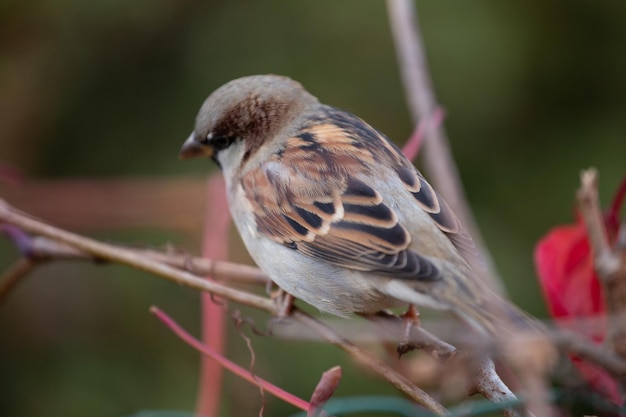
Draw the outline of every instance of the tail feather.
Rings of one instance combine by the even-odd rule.
[[[455,268],[449,268],[444,275],[443,279],[433,285],[429,290],[430,294],[441,304],[446,306],[471,326],[481,332],[486,333],[496,338],[500,338],[523,332],[535,332],[545,333],[546,329],[540,322],[501,296],[492,291],[481,278],[477,276],[468,268],[461,271]]]
[[[476,303],[476,299],[472,300],[461,300],[458,302],[451,302],[451,309],[465,321],[473,327],[494,337],[499,338],[522,332],[545,332],[546,330],[542,323],[507,300],[489,290],[484,290],[489,292]]]

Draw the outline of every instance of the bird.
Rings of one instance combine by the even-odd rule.
[[[222,169],[231,214],[243,242],[252,258],[280,289],[326,313],[342,317],[358,314],[371,314],[391,308],[410,305],[451,311],[477,332],[494,336],[533,326],[528,315],[492,290],[471,267],[468,259],[477,253],[474,242],[451,208],[393,142],[362,119],[344,110],[322,103],[299,83],[285,76],[269,74],[240,77],[228,82],[209,95],[198,112],[193,130],[182,146],[179,155],[182,159],[204,157],[212,159]]]

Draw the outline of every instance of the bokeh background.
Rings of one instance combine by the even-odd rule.
[[[326,103],[352,110],[402,145],[412,130],[396,63],[384,2],[371,0],[262,2],[170,0],[44,1],[3,0],[0,4],[0,164],[6,180],[16,168],[23,180],[0,184],[0,195],[22,208],[75,231],[109,241],[160,248],[169,243],[195,254],[200,252],[205,194],[202,184],[214,167],[206,161],[178,162],[176,153],[192,126],[198,106],[212,90],[232,78],[257,73],[279,73],[295,78]],[[445,123],[471,205],[512,299],[533,314],[546,316],[532,264],[533,245],[551,226],[572,221],[574,193],[580,169],[595,165],[600,171],[602,199],[607,203],[626,169],[626,2],[580,0],[508,2],[485,0],[466,2],[424,0],[416,2],[437,97],[448,114]],[[159,305],[197,335],[200,329],[198,293],[126,268],[64,262],[42,266],[0,303],[0,416],[123,416],[147,409],[193,411],[196,400],[199,356],[177,339],[148,313],[149,305]],[[344,379],[336,395],[395,393],[393,389],[355,366],[339,351],[321,343],[253,337],[259,374],[307,399],[321,372],[337,364],[344,366]],[[257,389],[227,375],[221,416],[257,415],[262,399]],[[250,357],[240,336],[229,325],[228,355],[246,366]],[[265,415],[288,416],[297,410],[268,397]],[[19,256],[6,240],[0,241],[0,270]],[[249,260],[235,237],[230,247],[233,260]],[[267,317],[254,317],[262,326]]]

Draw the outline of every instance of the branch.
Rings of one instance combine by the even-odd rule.
[[[266,285],[270,280],[262,271],[255,267],[224,261],[217,261],[205,258],[192,257],[188,254],[160,252],[152,249],[144,249],[121,247],[122,249],[139,257],[144,257],[159,263],[163,263],[178,269],[188,271],[195,275],[209,275],[229,282]],[[31,246],[26,250],[28,257],[19,260],[5,272],[0,280],[0,300],[13,288],[14,275],[21,277],[41,260],[67,259],[103,262],[101,258],[94,256],[68,245],[44,236],[29,236]],[[608,350],[594,344],[572,332],[552,329],[549,335],[560,351],[574,354],[590,361],[603,368],[616,377],[626,377],[626,362]],[[417,348],[432,354],[435,358],[445,360],[455,355],[457,351],[455,347],[437,337],[422,327],[413,326],[411,330],[409,341]],[[391,314],[378,314],[373,323],[381,322],[376,331],[380,338],[394,340],[402,323],[398,316]],[[489,350],[489,345],[474,346],[474,350]],[[2,219],[2,208],[0,204],[0,219]],[[193,287],[194,284],[186,284]],[[264,311],[273,312],[260,308]]]
[[[187,272],[159,262],[132,251],[112,245],[100,242],[65,231],[34,219],[12,208],[5,202],[0,199],[0,222],[12,224],[29,233],[44,236],[72,247],[96,258],[126,265],[156,275],[201,291],[206,291],[242,304],[248,305],[270,313],[274,311],[274,304],[271,300],[228,287],[217,282],[205,280]]]
[[[21,277],[41,260],[68,259],[100,261],[104,260],[129,265],[201,291],[210,292],[218,296],[273,314],[279,311],[273,300],[229,287],[221,283],[202,279],[184,270],[189,269],[200,274],[210,274],[220,278],[266,285],[269,279],[257,268],[226,262],[221,262],[174,253],[163,253],[152,250],[119,247],[95,241],[54,227],[32,218],[12,208],[0,199],[0,222],[20,227],[21,250],[27,257],[23,258],[4,275],[4,280],[0,282],[5,294],[11,287],[14,276]],[[410,381],[385,363],[355,345],[329,326],[296,309],[291,317],[296,321],[314,330],[324,339],[336,345],[364,365],[391,383],[414,400],[440,416],[447,413],[444,407]],[[626,362],[615,355],[580,338],[576,338],[568,333],[561,332],[551,335],[561,349],[569,351],[588,359],[609,371],[614,376],[623,378],[626,374]],[[474,390],[495,403],[512,400],[512,394],[492,368],[492,363],[484,362],[473,378]],[[458,354],[456,348],[433,335],[421,327],[411,327],[410,342],[444,362]],[[383,335],[401,327],[401,319],[394,315],[377,315],[381,320],[378,326]],[[489,351],[491,347],[484,344],[473,346],[473,351]],[[388,337],[395,338],[400,332],[396,332]],[[23,246],[27,240],[29,246]],[[34,237],[23,232],[32,233]]]
[[[239,366],[223,357],[220,352],[215,351],[192,336],[177,323],[160,309],[154,306],[149,309],[155,316],[176,334],[179,338],[211,360],[218,363],[222,367],[254,385],[258,386],[296,407],[306,411],[310,410],[310,404],[305,401],[282,389],[253,374],[249,371]]]
[[[475,378],[475,391],[483,395],[492,402],[497,404],[502,403],[516,404],[518,400],[514,393],[503,383],[496,371],[493,361],[486,359],[480,365]],[[514,417],[520,415],[515,409],[505,409],[504,413],[506,417]]]
[[[417,126],[420,120],[430,120],[436,117],[438,108],[419,31],[417,15],[413,0],[386,0],[389,18],[408,104],[413,123]],[[450,150],[448,140],[441,123],[428,123],[425,133],[424,158],[425,167],[434,186],[445,198],[472,236],[488,268],[482,275],[491,288],[500,293],[505,291],[467,202],[458,171]],[[482,272],[485,268],[480,260],[469,260],[475,269]]]
[[[347,353],[360,364],[365,366],[379,375],[391,383],[401,391],[408,395],[415,401],[433,412],[437,415],[448,415],[448,411],[437,401],[415,385],[409,380],[376,357],[371,355],[350,342],[338,334],[329,326],[315,319],[309,315],[299,310],[294,310],[291,316],[298,322],[305,325],[309,328],[313,329],[326,340],[335,345]]]
[[[0,222],[16,225],[30,234],[41,235],[62,243],[96,258],[127,265],[201,291],[205,291],[232,301],[247,305],[274,315],[278,314],[278,308],[272,300],[229,287],[213,281],[209,281],[129,250],[100,242],[59,229],[25,215],[14,209],[5,202],[0,199]],[[368,353],[334,332],[331,328],[301,311],[295,309],[291,316],[297,321],[313,329],[325,339],[351,355],[355,359],[394,385],[413,400],[438,415],[448,415],[446,408],[398,372],[374,356]]]
[[[0,301],[2,301],[11,290],[33,269],[36,264],[31,258],[22,257],[9,267],[0,278]]]
[[[586,226],[590,244],[594,254],[594,265],[607,302],[608,318],[608,339],[613,349],[622,359],[626,358],[626,323],[623,319],[626,315],[626,248],[618,242],[614,248],[611,247],[599,201],[598,192],[598,172],[592,168],[581,172],[581,185],[577,193],[578,205]],[[622,390],[626,392],[626,376],[622,375],[618,380]]]
[[[574,332],[565,330],[552,330],[551,337],[557,346],[562,351],[567,352],[589,361],[601,367],[614,377],[623,379],[626,378],[626,361],[625,361],[607,348],[596,344]]]
[[[598,174],[596,170],[592,168],[581,172],[580,178],[581,182],[581,186],[577,192],[577,198],[579,207],[587,228],[590,243],[594,251],[595,259],[595,266],[601,278],[605,278],[617,269],[618,263],[613,254],[609,245],[609,241],[604,222],[602,211],[599,204],[598,191]]]
[[[212,202],[206,206],[205,221],[202,255],[207,258],[228,259],[228,235],[230,223],[230,219],[224,182],[221,174],[214,174],[209,178],[206,192],[208,201]],[[196,412],[200,415],[210,416],[218,414],[222,395],[222,369],[219,364],[203,356],[201,360]],[[225,352],[225,309],[219,304],[214,302],[211,294],[203,293],[201,297],[202,311],[202,339],[205,345],[220,354]],[[210,274],[201,274],[210,280],[216,278]]]
[[[420,326],[411,326],[409,337],[410,344],[417,349],[421,349],[430,354],[441,363],[446,363],[460,354],[462,354],[466,369],[475,370],[470,376],[471,386],[468,390],[469,394],[479,393],[494,404],[509,403],[513,404],[519,402],[515,395],[502,380],[495,370],[495,366],[490,359],[478,358],[472,354],[461,353],[453,346],[440,339]],[[401,317],[383,312],[369,318],[376,324],[382,324],[378,326],[381,332],[388,332],[389,328],[394,329],[403,327],[403,321]],[[514,417],[519,415],[516,410],[506,408],[504,412],[506,417]],[[482,345],[472,351],[475,353],[488,351],[495,346],[488,346]]]
[[[164,252],[155,250],[130,247],[122,247],[127,251],[182,270],[187,270],[195,275],[208,276],[227,281],[248,284],[266,285],[271,280],[262,271],[255,267],[226,261],[218,261],[211,259],[192,256],[184,253],[176,252],[169,248]],[[31,236],[28,257],[33,260],[66,259],[82,260],[105,263],[104,259],[94,256],[68,245],[44,236]]]

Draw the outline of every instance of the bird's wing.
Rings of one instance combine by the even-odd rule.
[[[397,171],[404,185],[412,194],[420,208],[427,213],[437,226],[446,236],[463,256],[467,259],[480,256],[473,240],[456,215],[446,202],[433,188],[419,172],[411,166]]]
[[[247,199],[253,205],[257,229],[272,240],[312,257],[340,266],[356,270],[377,272],[407,279],[435,280],[441,278],[441,272],[429,257],[410,250],[411,236],[399,221],[389,201],[385,201],[373,185],[365,182],[363,174],[376,175],[375,168],[382,166],[394,169],[408,191],[412,193],[416,202],[456,246],[473,244],[453,213],[412,165],[388,139],[357,117],[337,109],[327,107],[316,116],[312,118],[269,159],[244,175],[242,183]]]

